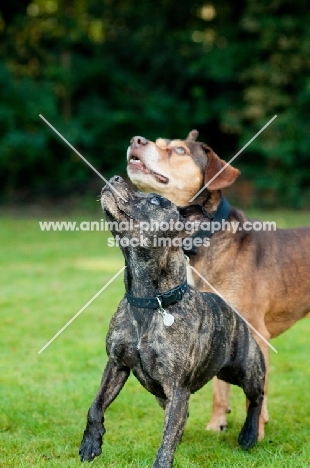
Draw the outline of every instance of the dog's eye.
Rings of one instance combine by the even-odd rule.
[[[157,206],[160,206],[160,201],[158,197],[153,197],[150,199],[150,203]]]
[[[184,147],[175,147],[174,149],[176,153],[184,155],[185,153],[186,155],[186,151]]]

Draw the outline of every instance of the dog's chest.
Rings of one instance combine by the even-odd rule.
[[[158,386],[169,379],[173,376],[177,376],[180,380],[184,380],[184,373],[188,372],[189,365],[188,360],[192,360],[195,356],[189,356],[184,349],[184,337],[182,331],[184,327],[180,327],[180,318],[176,317],[176,321],[172,327],[165,327],[161,316],[155,311],[149,315],[149,320],[141,322],[135,320],[133,315],[127,314],[127,320],[130,317],[126,324],[122,321],[120,317],[110,331],[107,346],[108,352],[111,358],[129,367],[140,382],[147,390],[159,397]]]
[[[130,368],[143,386],[153,394],[160,396],[167,382],[178,380],[181,384],[188,385],[192,391],[196,391],[218,372],[223,362],[227,361],[229,338],[221,340],[219,335],[224,334],[220,322],[219,314],[189,314],[188,310],[203,308],[203,303],[193,301],[188,304],[184,303],[185,311],[173,311],[175,322],[171,327],[165,327],[161,316],[156,312],[144,317],[146,320],[136,320],[134,314],[130,310],[123,308],[113,319],[107,342],[108,355],[117,362]]]
[[[158,380],[159,373],[168,372],[173,364],[173,360],[171,360],[171,356],[167,354],[161,334],[153,331],[150,333],[149,329],[145,330],[139,327],[133,327],[131,330],[121,334],[112,332],[109,349],[109,353],[112,358],[131,368],[134,374],[139,378],[139,374],[144,374],[153,379]]]

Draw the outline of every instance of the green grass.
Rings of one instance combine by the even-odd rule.
[[[124,264],[119,250],[107,248],[106,241],[108,234],[93,232],[40,232],[37,220],[3,215],[1,219],[0,239],[1,243],[1,275],[0,416],[0,467],[80,467],[78,451],[85,424],[86,413],[96,392],[106,359],[105,348],[105,337],[109,321],[124,291],[122,276],[116,279],[40,356],[38,352],[54,335]],[[266,438],[247,454],[237,447],[237,437],[245,416],[245,402],[240,388],[232,388],[232,413],[229,417],[229,428],[225,434],[208,433],[204,429],[211,412],[211,384],[205,387],[191,398],[190,415],[182,442],[175,453],[175,468],[214,467],[309,467],[310,453],[310,380],[309,349],[310,319],[304,319],[289,331],[272,342],[280,353],[271,353],[271,374],[269,396],[270,422],[266,428]],[[161,439],[163,412],[148,392],[131,376],[120,395],[106,412],[106,433],[103,446],[103,454],[93,462],[92,466],[115,468],[126,467],[151,467]],[[283,226],[310,224],[309,216],[299,213],[250,213],[262,219],[275,219]]]

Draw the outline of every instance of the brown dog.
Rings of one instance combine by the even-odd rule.
[[[210,238],[210,247],[200,246],[190,252],[190,264],[232,305],[245,317],[266,340],[276,337],[310,312],[310,228],[284,229],[269,232],[263,231],[245,230],[244,223],[249,221],[242,211],[228,207],[226,220],[230,223],[239,223],[238,229],[221,229]],[[175,140],[157,139],[155,143],[139,136],[133,138],[127,152],[128,165],[127,172],[132,182],[142,191],[159,193],[180,206],[188,205],[192,197],[206,184],[211,181],[207,188],[191,203],[202,205],[206,213],[217,214],[222,201],[221,189],[232,184],[240,174],[238,170],[229,165],[216,177],[215,176],[226,164],[206,144],[195,141],[198,135],[198,131],[192,130],[186,140]],[[207,429],[221,431],[227,427],[226,413],[230,412],[229,403],[229,385],[222,381],[213,379],[213,413]],[[267,378],[264,405],[260,416],[259,433],[260,440],[264,435],[264,424],[268,422],[267,401]],[[200,291],[213,291],[198,275],[194,274],[193,282]],[[269,354],[268,345],[254,332],[255,338],[261,347],[268,367]]]

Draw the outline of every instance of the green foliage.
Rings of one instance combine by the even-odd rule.
[[[243,27],[251,39],[253,52],[249,57],[247,67],[241,72],[241,81],[244,87],[244,104],[239,116],[244,122],[242,139],[244,143],[272,114],[278,114],[276,121],[250,147],[253,157],[253,166],[260,175],[256,179],[257,187],[273,192],[272,203],[277,198],[294,206],[309,206],[310,194],[309,186],[310,174],[309,146],[310,144],[309,109],[310,89],[309,82],[310,60],[309,56],[310,32],[306,25],[310,19],[308,4],[304,1],[299,2],[295,9],[294,3],[289,0],[273,2],[250,0],[242,18]],[[251,164],[247,170],[251,173]]]
[[[198,128],[201,140],[208,142],[227,161],[276,113],[278,117],[236,162],[246,177],[256,185],[260,204],[305,207],[310,205],[310,168],[308,152],[310,141],[309,115],[310,87],[309,75],[310,15],[307,2],[245,0],[236,4],[213,4],[198,0],[188,3],[167,0],[156,2],[117,0],[88,1],[84,0],[36,0],[25,2],[15,1],[0,7],[0,138],[1,197],[67,194],[72,191],[86,191],[98,178],[39,118],[40,112],[105,176],[126,171],[125,153],[131,136],[140,134],[152,139],[161,136],[183,138],[191,128]]]

